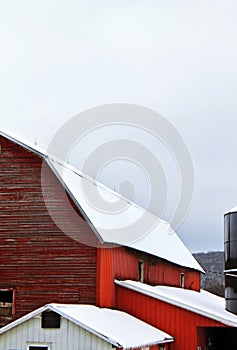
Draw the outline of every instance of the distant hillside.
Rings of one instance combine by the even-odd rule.
[[[202,275],[201,282],[201,287],[206,290],[218,295],[224,297],[224,276],[223,272],[224,268],[224,252],[220,251],[212,251],[214,252],[202,253],[198,253],[192,254],[206,272],[205,275]]]

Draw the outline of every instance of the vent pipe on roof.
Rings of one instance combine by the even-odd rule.
[[[225,294],[226,310],[235,314],[237,314],[237,207],[227,212],[224,216],[224,239],[225,261]]]

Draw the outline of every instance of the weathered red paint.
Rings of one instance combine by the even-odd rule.
[[[66,203],[64,189],[50,169],[45,164],[48,184],[48,190],[51,194],[51,204],[60,219],[68,229],[78,240],[74,240],[66,235],[55,224],[48,212],[43,199],[41,188],[41,172],[42,160],[39,156],[0,136],[1,149],[0,162],[0,267],[0,288],[13,288],[15,292],[15,315],[18,317],[49,302],[72,303],[87,303],[96,304],[96,283],[97,249],[80,243],[80,236],[86,235],[95,241],[95,236],[86,222],[81,219],[81,215],[72,201]],[[72,213],[72,206],[81,220],[75,221],[75,217]]]
[[[56,216],[70,236],[66,235],[55,223],[49,214],[43,198],[41,184],[41,173],[42,161],[41,157],[0,136],[1,149],[0,162],[1,167],[0,178],[0,288],[10,288],[14,289],[15,314],[16,318],[38,307],[50,302],[71,303],[88,303],[106,307],[116,307],[129,312],[140,318],[165,330],[163,323],[168,316],[174,328],[167,327],[167,332],[173,335],[177,333],[180,338],[184,337],[180,326],[182,310],[178,313],[166,306],[161,306],[163,318],[159,318],[152,310],[155,301],[144,301],[142,296],[126,299],[122,293],[116,301],[116,288],[114,284],[114,278],[138,280],[138,261],[144,261],[144,282],[151,284],[159,284],[175,286],[180,286],[180,274],[185,273],[185,288],[200,290],[200,272],[181,267],[148,254],[131,249],[111,245],[106,248],[99,246],[94,234],[78,209],[69,197],[65,201],[65,190],[45,163],[45,181],[52,212]],[[91,241],[91,245],[82,245],[85,237]]]
[[[170,334],[175,338],[175,342],[170,344],[170,350],[182,350],[187,349],[192,350],[196,350],[198,345],[204,349],[204,343],[205,339],[204,334],[208,327],[226,327],[224,324],[181,308],[137,292],[120,286],[116,286],[117,294],[117,308],[123,311],[127,312],[156,327]],[[203,327],[202,329],[198,327]]]

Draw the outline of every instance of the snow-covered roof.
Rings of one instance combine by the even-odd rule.
[[[229,210],[225,212],[225,214],[237,212],[237,206],[234,207]]]
[[[115,280],[115,283],[120,286],[127,288],[171,304],[193,312],[198,314],[220,322],[228,326],[237,327],[237,316],[225,310],[225,299],[203,290],[199,292],[191,290],[180,288],[165,286],[157,285],[159,286],[151,286],[144,283],[129,280],[123,281]]]
[[[79,171],[68,164],[63,163],[51,155],[46,155],[44,151],[33,144],[22,139],[11,133],[0,131],[0,134],[28,149],[44,157],[55,174],[59,179],[83,214],[92,227],[102,243],[113,243],[136,249],[164,259],[176,264],[203,272],[202,268],[178,236],[167,222],[159,218],[108,188],[97,181]],[[99,200],[103,197],[103,201]]]
[[[173,341],[173,338],[168,334],[134,317],[124,312],[105,308],[101,308],[91,305],[58,304],[57,304],[49,304],[28,314],[0,329],[0,335],[6,332],[24,322],[29,320],[34,317],[47,310],[51,310],[59,314],[70,321],[111,344],[117,347],[127,349],[149,346]]]
[[[22,146],[22,147],[27,149],[42,156],[45,154],[45,150],[40,147],[36,144],[36,140],[29,141],[22,137],[8,130],[4,129],[1,127],[0,131],[0,135]]]
[[[166,221],[160,219],[154,215],[101,184],[96,181],[72,168],[51,159],[47,161],[58,177],[63,179],[64,184],[68,190],[73,196],[79,206],[84,212],[89,221],[96,229],[102,242],[113,243],[136,249],[162,258],[179,265],[195,269],[203,272],[204,271],[181,240]],[[99,207],[94,207],[93,202],[89,202],[88,198],[95,198],[97,191],[107,203],[111,203],[111,206],[117,202],[124,210],[117,211],[112,213],[107,210],[103,210],[103,204]],[[141,235],[137,234],[142,231]]]

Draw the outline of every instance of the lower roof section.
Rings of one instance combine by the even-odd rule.
[[[100,308],[93,305],[61,304],[49,304],[28,314],[0,329],[0,335],[7,332],[22,323],[30,320],[44,311],[49,310],[53,311],[77,325],[116,347],[126,349],[132,349],[155,345],[173,341],[172,336],[126,313],[121,311],[104,308]]]
[[[140,293],[184,309],[209,318],[229,326],[233,327],[237,327],[237,316],[225,310],[225,299],[203,290],[201,292],[180,288],[165,286],[157,285],[159,286],[152,286],[144,283],[128,280],[123,281],[115,280],[115,283],[120,286]]]

